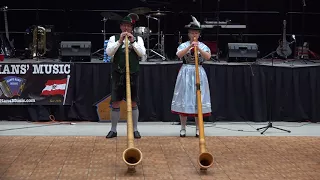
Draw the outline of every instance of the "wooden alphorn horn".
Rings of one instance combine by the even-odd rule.
[[[123,153],[123,159],[125,163],[126,163],[128,167],[128,171],[133,172],[135,172],[135,166],[139,164],[140,163],[142,159],[142,155],[141,151],[137,148],[134,147],[133,127],[132,112],[131,92],[130,79],[129,55],[128,42],[128,38],[126,35],[125,40],[125,45],[126,75],[126,92],[127,112],[127,148]]]
[[[196,90],[197,104],[198,112],[199,140],[199,145],[200,153],[198,159],[198,163],[200,167],[201,170],[206,170],[213,165],[213,156],[211,153],[207,152],[206,147],[204,131],[203,115],[202,110],[202,104],[201,95],[200,82],[199,67],[198,48],[196,45],[194,48],[195,64],[196,86]],[[194,37],[194,41],[197,41],[197,39],[198,38]]]

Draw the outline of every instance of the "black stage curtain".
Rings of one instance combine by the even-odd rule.
[[[297,68],[279,67],[252,65],[204,65],[207,73],[211,91],[211,97],[213,114],[213,118],[225,119],[231,121],[253,121],[257,122],[266,121],[303,121],[307,120],[315,122],[319,122],[320,114],[320,97],[319,93],[320,73],[320,67],[305,67]]]
[[[209,119],[204,119],[210,121],[220,120],[235,121],[252,121],[256,122],[275,121],[306,121],[319,122],[320,114],[320,70],[320,66],[304,67],[277,67],[258,65],[228,65],[206,64],[202,66],[206,69],[211,91],[212,115]],[[76,63],[70,82],[70,87],[71,95],[66,99],[72,106],[56,107],[47,107],[51,113],[56,115],[57,119],[70,120],[79,120],[98,121],[95,103],[110,94],[111,90],[110,84],[111,76],[111,64],[107,63]],[[142,64],[140,74],[140,92],[139,90],[140,102],[139,108],[140,114],[140,121],[157,121],[174,122],[178,121],[178,116],[171,113],[171,102],[176,78],[179,70],[182,64]],[[34,113],[43,110],[41,107],[1,106],[2,111],[1,119],[16,120],[30,119],[36,120]],[[44,115],[47,113],[37,113]]]

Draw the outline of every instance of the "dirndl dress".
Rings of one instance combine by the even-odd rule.
[[[173,96],[172,100],[171,109],[172,113],[173,113],[185,116],[197,116],[198,114],[196,92],[196,81],[194,59],[194,55],[191,49],[184,57],[184,63],[180,69],[177,77]],[[209,85],[206,73],[203,67],[199,64],[200,88],[201,92],[202,108],[203,116],[211,116],[211,105],[210,92]],[[185,48],[189,46],[190,42],[185,42],[178,47],[177,53]],[[210,52],[210,49],[204,44],[200,42],[198,47],[205,51]],[[199,53],[199,63],[203,62],[203,59]]]

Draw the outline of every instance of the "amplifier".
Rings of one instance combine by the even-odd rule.
[[[228,43],[228,62],[240,62],[247,61],[251,62],[256,61],[258,54],[258,45],[255,43]]]
[[[90,62],[91,60],[91,41],[62,41],[60,45],[60,53],[61,61],[66,62]]]

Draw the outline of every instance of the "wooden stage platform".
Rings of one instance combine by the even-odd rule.
[[[14,179],[51,180],[55,179],[78,180],[88,179],[93,180],[125,180],[129,179],[154,180],[196,180],[200,179],[208,180],[317,180],[320,176],[320,139],[316,137],[230,137],[223,136],[217,137],[206,137],[207,148],[214,156],[214,165],[204,173],[200,172],[197,162],[199,139],[194,137],[145,137],[135,141],[135,146],[143,152],[143,162],[136,167],[137,171],[134,175],[126,172],[127,168],[122,159],[122,154],[126,147],[126,137],[120,137],[108,140],[103,137],[87,136],[62,136],[58,137],[28,136],[0,136],[0,180]]]

